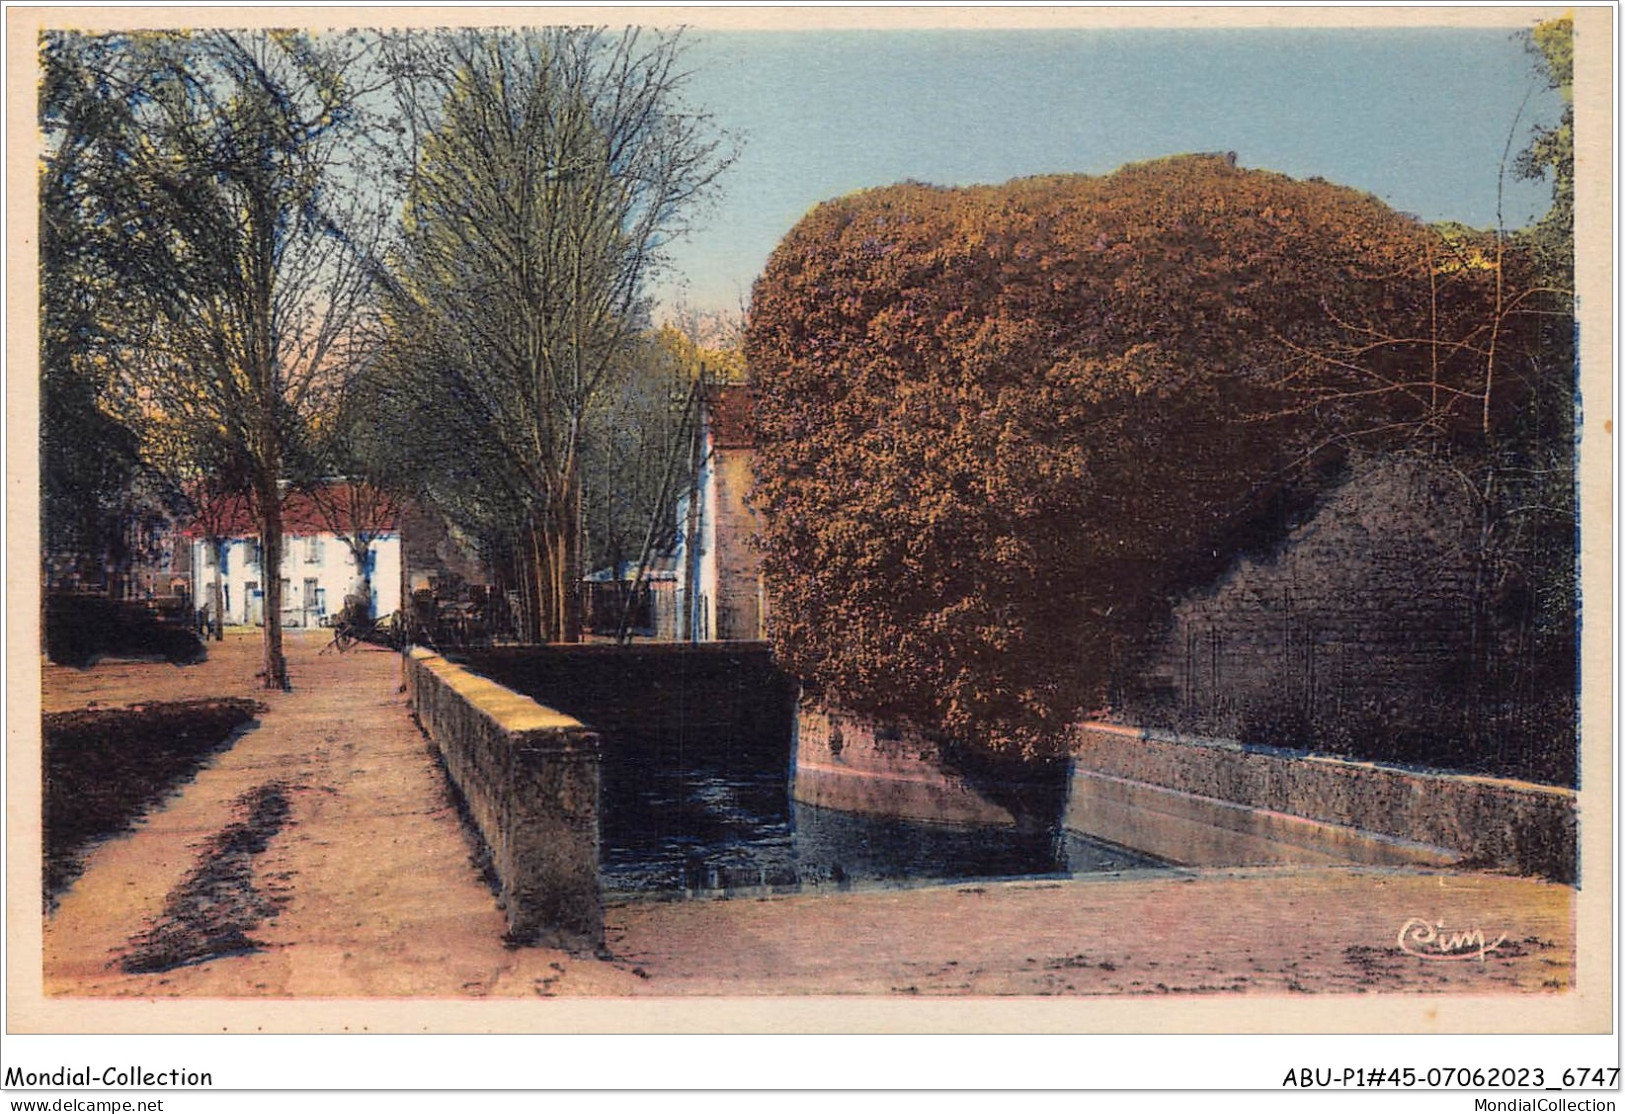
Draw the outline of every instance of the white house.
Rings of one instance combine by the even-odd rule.
[[[319,627],[343,608],[347,598],[366,596],[374,616],[387,615],[401,608],[401,538],[397,511],[357,495],[364,490],[348,485],[330,485],[316,496],[291,492],[283,502],[284,549],[281,567],[283,627]],[[199,609],[213,611],[218,567],[219,605],[227,625],[261,625],[264,620],[264,588],[266,581],[260,540],[245,502],[237,499],[200,516],[188,531],[192,545],[193,599]],[[366,554],[358,563],[357,549]]]
[[[702,407],[698,464],[688,490],[678,497],[672,543],[656,555],[645,573],[642,601],[634,608],[633,633],[663,641],[752,641],[766,638],[768,616],[758,554],[752,541],[760,528],[757,514],[748,501],[755,447],[753,403],[747,386],[725,385],[708,394]],[[633,567],[628,562],[619,568],[598,570],[584,578],[590,627],[601,634],[615,631],[622,602],[631,588]]]
[[[694,641],[765,639],[767,612],[758,556],[751,539],[760,531],[757,514],[748,501],[755,447],[753,403],[748,388],[732,384],[719,389],[707,399],[702,414],[700,467],[691,490],[679,499],[676,563],[679,608],[687,612],[682,636]]]

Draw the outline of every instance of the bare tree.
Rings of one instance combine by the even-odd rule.
[[[577,27],[522,31],[477,31],[401,37],[392,42],[393,71],[402,76],[403,106],[421,139],[421,152],[408,184],[404,233],[388,301],[392,374],[416,381],[389,389],[417,401],[422,441],[432,444],[456,428],[465,451],[427,483],[454,519],[476,519],[512,553],[531,612],[528,628],[536,637],[575,642],[581,634],[581,579],[585,556],[583,467],[595,405],[623,375],[646,327],[645,284],[730,159],[706,117],[683,108],[679,35],[629,29],[619,34]]]
[[[105,50],[50,37],[42,43],[39,109],[49,142],[40,173],[40,235],[41,507],[47,587],[59,579],[72,583],[97,574],[115,599],[119,594],[123,540],[143,473],[137,436],[100,406],[117,355],[121,323],[137,310],[117,262],[117,227],[97,219],[94,168],[102,162],[101,136],[125,125],[124,104],[85,95],[105,63]]]
[[[82,99],[115,103],[120,111],[100,113],[85,167],[95,211],[86,218],[118,221],[121,277],[137,292],[146,314],[126,322],[118,344],[120,372],[107,403],[141,435],[143,457],[171,475],[248,495],[260,537],[265,624],[264,683],[272,689],[289,686],[280,625],[283,486],[308,454],[311,430],[333,402],[356,340],[355,324],[364,306],[381,210],[365,186],[364,148],[353,144],[361,92],[350,76],[371,47],[364,35],[318,39],[292,32],[201,31],[193,33],[55,37],[57,47],[95,61],[96,69],[74,92]]]

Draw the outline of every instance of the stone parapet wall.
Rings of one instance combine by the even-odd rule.
[[[448,773],[465,800],[469,817],[487,846],[512,938],[516,941],[598,946],[603,940],[603,915],[599,879],[599,736],[575,720],[419,648],[410,654],[406,670],[410,707],[440,753]]]
[[[1303,834],[1352,847],[1382,847],[1398,853],[1411,844],[1425,861],[1430,854],[1453,857],[1462,864],[1572,882],[1577,876],[1577,820],[1573,790],[1508,780],[1383,766],[1213,740],[1191,739],[1115,725],[1083,724],[1075,731],[1073,792],[1068,807],[1068,827],[1090,832],[1092,802],[1099,803],[1096,820],[1131,799],[1191,820],[1260,836],[1268,829],[1300,841]],[[1384,861],[1380,854],[1357,850],[1347,856],[1357,861]],[[1268,814],[1240,823],[1235,806]]]
[[[959,824],[1030,827],[1058,823],[1075,832],[1182,865],[1198,867],[1336,864],[1441,867],[1506,871],[1571,883],[1577,878],[1577,819],[1575,791],[1527,782],[1350,761],[1297,752],[1091,722],[1075,728],[1070,767],[1060,763],[1055,786],[1049,787],[1051,767],[1037,763],[1025,774],[1010,768],[967,771],[923,732],[805,703],[796,718],[793,797],[804,804],[872,815]]]
[[[797,712],[792,795],[798,802],[842,811],[941,823],[1012,827],[1027,832],[1053,829],[1068,790],[1066,762],[1011,759],[950,748],[937,738],[906,723],[884,723],[832,707],[803,702]]]

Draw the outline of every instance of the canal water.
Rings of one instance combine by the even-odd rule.
[[[1157,860],[1073,834],[902,821],[818,808],[792,801],[791,737],[799,688],[775,668],[766,646],[746,644],[650,645],[634,647],[604,645],[499,649],[467,654],[468,664],[496,681],[593,726],[601,734],[600,870],[604,894],[611,899],[705,897],[876,887],[902,887],[977,880],[1146,869],[1164,865]]]
[[[1162,867],[1162,861],[1069,832],[1019,832],[1011,828],[908,821],[814,807],[791,799],[789,749],[772,745],[683,745],[673,748],[623,736],[607,741],[603,770],[601,878],[606,898],[706,897],[911,886],[1026,877],[1055,877]]]

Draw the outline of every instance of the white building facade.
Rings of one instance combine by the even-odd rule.
[[[766,638],[767,608],[760,569],[761,562],[752,540],[759,531],[759,520],[749,501],[754,450],[754,414],[747,389],[729,385],[709,399],[703,412],[701,463],[691,491],[678,499],[677,594],[683,625],[679,636],[694,641],[760,640]]]
[[[351,597],[367,597],[374,618],[387,615],[402,608],[402,540],[394,515],[360,535],[371,539],[361,560],[347,540],[319,516],[310,500],[296,494],[285,505],[285,528],[280,575],[282,590],[281,625],[295,629],[326,626]],[[218,605],[226,625],[263,625],[267,574],[263,567],[263,549],[244,509],[236,508],[218,518],[212,532],[195,527],[191,532],[192,605],[212,617],[219,586]]]
[[[754,412],[747,388],[729,384],[707,397],[701,415],[697,465],[689,486],[676,500],[673,540],[668,549],[656,554],[643,579],[649,606],[634,609],[633,633],[664,642],[759,641],[767,637],[768,610],[755,540],[761,529],[757,514],[749,502],[754,452]],[[632,587],[633,568],[624,562],[620,568],[599,570],[584,578],[593,629],[600,634],[614,632],[619,616],[618,603]]]
[[[336,534],[323,532],[285,536],[282,566],[282,626],[302,628],[323,626],[344,607],[347,598],[370,590],[371,614],[377,618],[401,609],[401,545],[398,533],[375,538],[368,549],[370,576],[363,574],[349,545]],[[206,610],[213,600],[216,564],[221,568],[222,611],[227,625],[263,625],[265,576],[258,538],[230,538],[218,545],[205,538],[193,540],[193,599]]]

